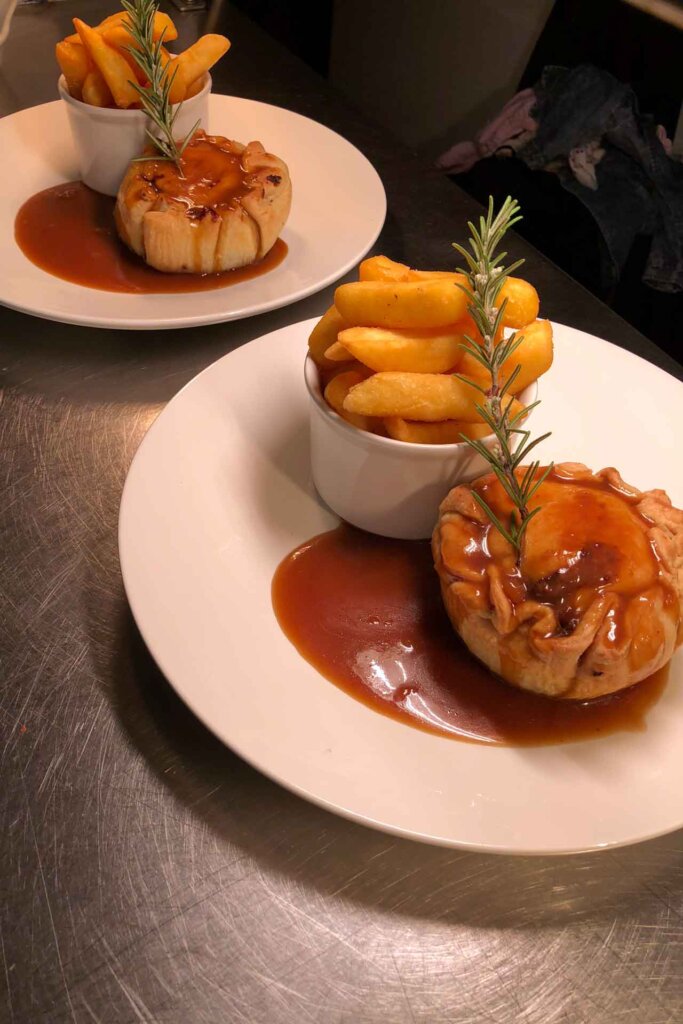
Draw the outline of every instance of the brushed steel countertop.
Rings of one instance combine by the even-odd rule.
[[[100,1024],[447,1024],[579,1024],[666,1024],[683,1020],[683,840],[681,832],[631,848],[571,858],[518,858],[478,855],[424,846],[371,831],[309,805],[253,771],[198,723],[159,673],[136,631],[122,590],[116,541],[118,506],[125,474],[141,438],[164,404],[196,373],[226,352],[277,327],[321,313],[331,301],[331,288],[291,307],[237,322],[189,331],[137,333],[65,326],[0,309],[1,610],[0,1022]],[[478,209],[470,199],[354,111],[324,82],[237,12],[227,7],[221,26],[234,43],[215,80],[215,89],[286,106],[338,129],[369,156],[383,177],[390,206],[376,250],[421,266],[449,266],[450,242]],[[53,43],[67,33],[72,14],[96,20],[112,6],[97,0],[20,7],[0,59],[0,114],[56,97]],[[528,259],[525,272],[541,292],[544,315],[605,337],[682,376],[680,367],[520,239],[511,248]],[[203,15],[173,12],[187,41],[195,35]]]

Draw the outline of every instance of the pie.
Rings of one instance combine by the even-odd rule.
[[[643,680],[668,662],[683,637],[683,511],[675,508],[663,490],[640,491],[626,484],[614,468],[594,473],[581,463],[557,464],[534,496],[532,505],[539,506],[524,535],[520,556],[490,520],[473,495],[480,494],[503,523],[509,522],[512,504],[494,474],[454,488],[443,501],[431,543],[446,609],[453,625],[469,649],[496,674],[517,687],[559,698],[586,700],[609,694]]]
[[[164,272],[206,274],[238,268],[261,260],[273,246],[289,215],[292,193],[289,171],[283,160],[267,152],[259,141],[246,145],[197,130],[183,152],[180,170],[173,162],[153,156],[130,164],[118,192],[115,213],[117,231],[124,243],[153,267]]]

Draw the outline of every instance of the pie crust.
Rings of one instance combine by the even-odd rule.
[[[673,506],[663,489],[641,492],[625,483],[614,468],[593,473],[581,463],[564,463],[555,467],[532,501],[541,508],[528,525],[519,559],[472,495],[476,489],[505,521],[512,506],[493,474],[453,489],[442,502],[431,545],[448,616],[469,649],[494,672],[513,685],[558,698],[587,700],[609,694],[643,680],[667,663],[683,638],[681,611],[683,604],[683,512]]]
[[[160,271],[203,274],[225,271],[250,264],[263,258],[276,242],[290,211],[292,191],[288,168],[280,158],[266,152],[261,142],[251,142],[247,145],[197,131],[183,153],[181,174],[175,164],[155,157],[131,163],[119,189],[115,211],[116,226],[121,239],[150,265]]]

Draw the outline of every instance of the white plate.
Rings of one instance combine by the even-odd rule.
[[[319,675],[297,652],[281,631],[271,607],[271,578],[280,560],[299,543],[336,524],[333,515],[319,504],[310,481],[308,457],[308,412],[302,361],[313,320],[277,331],[229,354],[199,375],[170,402],[148,433],[133,462],[122,497],[119,541],[124,583],[136,621],[161,670],[198,717],[243,758],[296,793],[365,824],[429,842],[488,851],[523,853],[562,853],[626,844],[670,831],[683,824],[680,780],[683,773],[683,659],[675,657],[665,694],[649,712],[646,730],[552,747],[511,748],[476,745],[426,733],[371,710]],[[683,503],[680,439],[683,435],[683,385],[654,366],[603,341],[566,327],[556,326],[556,362],[542,381],[534,431],[554,430],[543,451],[557,460],[580,460],[595,468],[616,464],[626,480],[642,488],[665,487],[676,505]]]
[[[258,140],[288,162],[293,184],[292,212],[281,236],[290,248],[286,259],[268,274],[224,288],[194,293],[151,295],[107,292],[75,285],[44,272],[25,257],[14,240],[14,219],[19,208],[33,193],[80,176],[63,103],[59,101],[24,110],[0,120],[0,150],[3,155],[3,201],[0,207],[0,302],[18,310],[58,321],[110,328],[143,329],[181,328],[238,319],[292,303],[326,287],[352,268],[370,249],[384,224],[386,199],[381,180],[369,161],[351,144],[325,126],[291,111],[243,98],[211,95],[209,130],[242,141]]]

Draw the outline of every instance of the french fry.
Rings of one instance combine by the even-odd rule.
[[[361,415],[384,417],[398,417],[409,420],[432,422],[453,419],[468,422],[481,422],[476,406],[481,400],[480,394],[465,382],[451,375],[439,374],[419,374],[399,372],[381,372],[373,375],[350,390],[344,402],[344,410]],[[514,399],[507,395],[503,402],[506,407]]]
[[[185,93],[184,99],[187,100],[198,94],[204,86],[204,78],[200,77],[193,83],[188,87]]]
[[[353,327],[341,331],[336,344],[365,365],[376,371],[403,371],[421,373],[438,373],[453,369],[459,364],[462,354],[462,337],[451,330],[447,331],[440,329],[422,330],[414,329],[394,330],[366,327]],[[327,349],[326,358],[337,358]]]
[[[448,420],[437,422],[419,422],[408,420],[398,417],[387,417],[383,421],[388,436],[398,440],[420,444],[442,444],[461,443],[463,439],[462,435],[471,439],[480,439],[491,435],[491,430],[488,424],[481,422],[471,422],[452,420]],[[510,413],[512,417],[523,410],[523,405],[515,398],[510,405]]]
[[[476,421],[477,417],[475,406],[478,396],[477,391],[455,377],[437,374],[420,374],[390,371],[377,373],[351,389],[344,402],[344,408],[349,412],[367,416],[392,417],[431,422],[452,419]]]
[[[454,329],[459,333],[472,339],[480,344],[482,343],[481,335],[471,315],[467,312],[464,317],[454,325]],[[505,328],[502,323],[495,335],[496,345],[504,336]]]
[[[332,362],[342,362],[352,360],[354,357],[345,346],[336,340],[325,352],[325,359],[326,359]]]
[[[178,84],[182,83],[185,92],[197,79],[201,79],[209,69],[229,50],[231,43],[225,36],[214,34],[206,34],[200,38],[177,57],[173,65],[176,72],[176,80],[180,79]]]
[[[128,14],[124,11],[120,11],[106,18],[94,28],[101,34],[106,30],[113,26],[128,20]],[[71,35],[66,37],[64,41],[69,42],[80,42],[80,35],[76,32]]]
[[[118,26],[123,34],[124,40],[120,45],[111,43],[103,36],[108,44],[113,46],[123,57],[126,61],[136,81],[141,85],[147,85],[148,83],[144,72],[128,48],[133,42],[132,37],[130,37],[126,28],[122,28]],[[108,31],[115,31],[117,26],[115,28]]]
[[[359,281],[392,281],[403,282],[408,281],[445,280],[455,280],[464,284],[466,281],[465,276],[457,272],[443,271],[425,271],[413,269],[404,264],[392,260],[384,256],[376,256],[364,260],[359,266]]]
[[[97,68],[87,73],[82,89],[82,98],[84,102],[97,107],[109,107],[114,105],[113,97],[106,82]]]
[[[359,281],[337,287],[334,303],[310,335],[309,350],[321,369],[321,379],[328,382],[325,394],[331,405],[351,422],[351,417],[361,417],[361,427],[406,442],[421,444],[447,444],[489,436],[491,431],[476,409],[482,395],[459,375],[485,388],[490,384],[489,375],[482,365],[462,347],[465,333],[475,340],[480,336],[468,310],[467,277],[457,271],[418,271],[381,255],[365,259],[359,267]],[[502,403],[516,415],[524,410],[516,396],[552,364],[552,328],[548,321],[537,320],[538,296],[532,285],[519,278],[508,278],[501,289],[499,303],[507,301],[496,343],[500,343],[511,327],[523,335],[520,345],[508,358],[500,371],[506,379],[518,365],[522,367]]]
[[[382,255],[378,255],[362,261],[359,267],[359,281],[408,281],[411,272],[408,266],[394,261]]]
[[[408,280],[418,281],[439,280],[446,280],[453,281],[462,285],[466,285],[466,279],[464,275],[458,272],[452,271],[425,271],[410,269]]]
[[[172,76],[169,94],[169,100],[172,105],[182,102],[186,97],[187,89],[185,81],[179,70],[177,62],[177,57],[171,54],[162,46],[160,50],[160,55],[166,76]]]
[[[538,293],[530,283],[520,278],[510,277],[504,281],[498,296],[498,307],[507,299],[503,320],[503,326],[518,329],[525,327],[537,319],[540,306]]]
[[[123,11],[118,11],[106,17],[95,27],[97,31],[102,32],[115,25],[129,20],[129,16],[127,12],[122,10]]]
[[[348,325],[343,319],[333,304],[326,312],[313,329],[308,342],[309,353],[316,364],[322,368],[331,368],[336,365],[325,358],[325,353],[337,340],[338,333]]]
[[[56,44],[55,53],[57,61],[65,79],[70,95],[77,99],[81,99],[83,85],[88,73],[93,67],[87,52],[76,35],[77,42],[69,42],[64,40]]]
[[[553,360],[552,324],[547,320],[536,320],[517,333],[517,336],[521,335],[523,339],[518,347],[503,363],[500,370],[500,381],[507,380],[518,364],[522,369],[509,390],[511,394],[517,394],[549,369]],[[465,352],[458,371],[481,386],[488,387],[491,381],[484,367],[469,353]]]
[[[135,42],[130,33],[129,27],[130,23],[126,15],[126,20],[122,19],[113,24],[106,26],[98,26],[97,30],[109,45],[120,48],[126,46],[136,46]],[[177,38],[178,32],[171,18],[166,14],[157,11],[154,16],[153,27],[153,36],[154,42],[163,37],[164,43],[171,42]]]
[[[521,328],[534,321],[538,316],[540,306],[538,294],[533,286],[523,278],[509,277],[504,282],[498,297],[498,307],[507,299],[502,323],[503,327]],[[410,269],[408,273],[408,280],[426,281],[431,280],[453,280],[463,286],[467,286],[467,281],[464,275],[457,272],[439,271],[423,271]],[[472,337],[472,330],[476,330],[471,322],[468,331]],[[466,319],[471,319],[467,313]]]
[[[347,412],[344,406],[344,401],[350,389],[365,379],[364,373],[353,370],[349,370],[338,374],[330,380],[325,389],[324,394],[325,399],[332,409],[348,422],[362,430],[370,431],[372,427],[371,421],[366,417]]]
[[[504,282],[498,297],[498,306],[507,299],[503,321],[503,327],[521,328],[532,322],[538,317],[539,307],[539,296],[534,287],[524,279],[509,276]],[[453,280],[467,287],[467,281],[464,275],[457,272],[439,271],[423,271],[410,269],[408,280]]]
[[[397,417],[387,417],[383,421],[388,436],[396,440],[419,444],[434,444],[441,445],[445,444],[462,443],[463,439],[462,435],[474,439],[479,439],[491,433],[490,427],[483,423],[470,423],[453,420],[447,420],[433,423],[412,421]]]
[[[385,281],[366,281],[344,284],[337,288],[335,294],[335,304],[341,315],[350,326],[369,326],[391,328],[432,328],[449,326],[460,320],[466,311],[466,295],[450,280],[391,282]]]
[[[117,107],[125,109],[138,102],[138,94],[130,80],[135,78],[126,60],[122,54],[108,45],[98,31],[92,28],[79,19],[74,17],[73,22],[81,40],[89,55],[101,73],[110,90]]]
[[[350,360],[344,363],[338,363],[330,364],[332,368],[328,369],[321,368],[319,371],[319,380],[320,388],[323,393],[329,382],[336,376],[343,372],[354,371],[358,373],[362,379],[366,379],[371,373],[366,367],[354,360]],[[377,423],[381,422],[378,419]]]
[[[136,81],[141,85],[147,85],[148,81],[144,72],[133,56],[128,52],[121,48],[120,52],[126,61]]]

